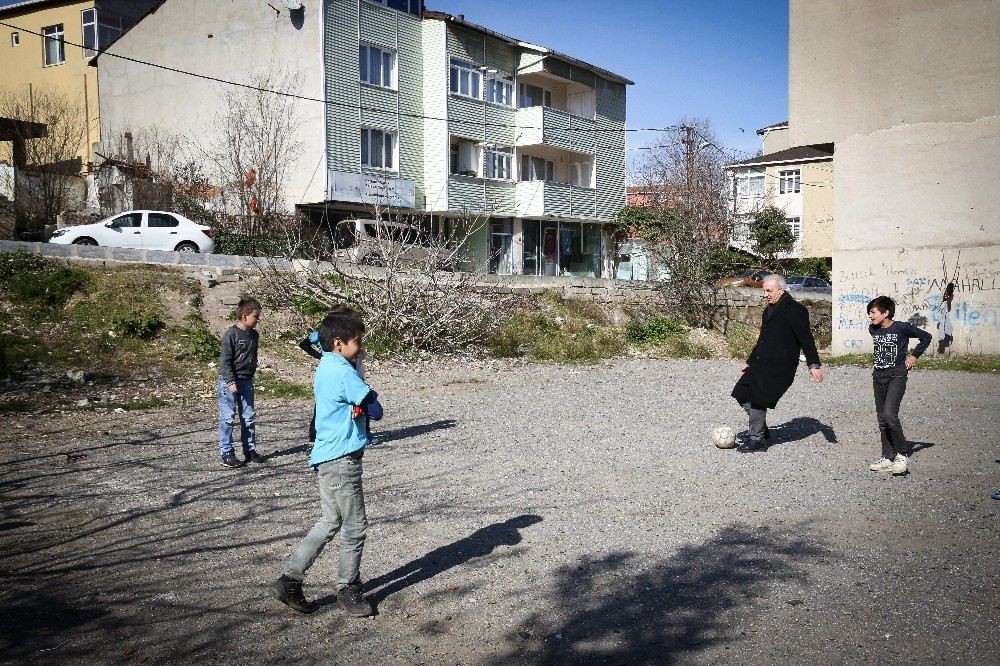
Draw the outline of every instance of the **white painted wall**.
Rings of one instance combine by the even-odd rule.
[[[988,0],[886,0],[874,3],[863,0],[820,3],[809,0],[791,0],[789,121],[792,145],[835,142],[833,206],[834,353],[871,351],[864,308],[870,298],[884,293],[899,301],[897,318],[912,321],[937,334],[942,289],[950,280],[957,284],[953,307],[954,339],[948,352],[1000,354],[1000,159],[1000,3]]]
[[[128,32],[97,60],[102,136],[110,137],[123,130],[156,127],[191,138],[206,147],[213,141],[216,120],[222,110],[226,92],[231,86],[112,57],[114,53],[208,76],[247,83],[254,73],[292,73],[300,76],[298,95],[323,100],[321,2],[306,3],[302,22],[297,24],[287,9],[277,11],[261,0],[216,1],[190,0],[169,0]],[[295,106],[303,149],[292,169],[285,188],[288,208],[300,203],[321,202],[325,199],[326,173],[325,159],[324,104],[312,101],[296,101]]]

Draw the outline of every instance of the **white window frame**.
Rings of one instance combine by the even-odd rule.
[[[485,144],[483,154],[483,170],[484,178],[504,180],[513,180],[513,172],[512,168],[514,151],[512,147],[492,144]]]
[[[449,90],[451,94],[478,100],[481,100],[483,95],[482,74],[476,66],[469,62],[452,58],[449,67]]]
[[[514,87],[513,79],[497,74],[493,74],[486,77],[485,88],[486,89],[485,98],[487,102],[514,108],[514,103],[513,93]]]
[[[365,43],[360,43],[359,48],[359,79],[362,83],[386,89],[396,90],[398,86],[398,56],[396,52],[383,47]],[[378,76],[373,76],[371,65],[372,52],[379,53],[378,60],[380,66],[378,70]]]
[[[801,241],[801,218],[797,216],[795,217],[786,217],[785,222],[791,229],[794,239],[794,244],[796,247],[800,245]]]
[[[789,170],[783,170],[779,171],[779,193],[783,194],[800,193],[801,189],[801,173],[799,169],[791,169]]]
[[[360,131],[361,165],[365,167],[374,168],[389,171],[398,171],[398,132],[374,127],[362,127]]]
[[[765,172],[763,169],[755,170],[751,169],[737,173],[736,178],[737,185],[736,190],[736,198],[760,198],[764,197],[766,192],[765,183]]]
[[[98,50],[97,11],[94,7],[81,10],[81,49],[84,57],[93,56]],[[88,46],[88,27],[91,33],[90,37],[92,46]]]
[[[11,48],[15,48],[20,46],[20,40],[18,31],[12,31],[11,34]]]
[[[61,23],[50,26],[42,27],[43,67],[57,66],[65,63],[65,38],[64,25]],[[50,42],[54,43],[57,50],[57,56],[58,60],[54,62],[49,62],[49,50]]]

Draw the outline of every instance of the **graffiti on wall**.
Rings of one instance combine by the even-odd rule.
[[[838,312],[834,320],[842,350],[849,353],[864,350],[870,341],[865,334],[869,323],[864,307],[873,297],[883,294],[893,297],[897,304],[895,318],[934,332],[938,343],[938,353],[946,353],[957,337],[964,337],[970,350],[973,336],[1000,325],[1000,267],[995,261],[988,265],[963,266],[960,251],[956,251],[952,259],[942,252],[940,273],[933,275],[907,267],[904,260],[897,263],[886,262],[869,268],[838,271],[834,278],[839,293],[835,300]]]

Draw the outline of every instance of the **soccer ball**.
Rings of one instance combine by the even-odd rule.
[[[720,449],[731,449],[735,447],[736,443],[736,434],[733,428],[726,426],[717,426],[712,432],[713,443]]]

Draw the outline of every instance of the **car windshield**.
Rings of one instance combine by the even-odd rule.
[[[745,269],[736,275],[736,277],[744,278],[750,276],[754,273],[754,269]]]
[[[792,276],[786,279],[786,284],[791,285],[795,285],[802,284],[805,280],[805,278],[801,276]]]

